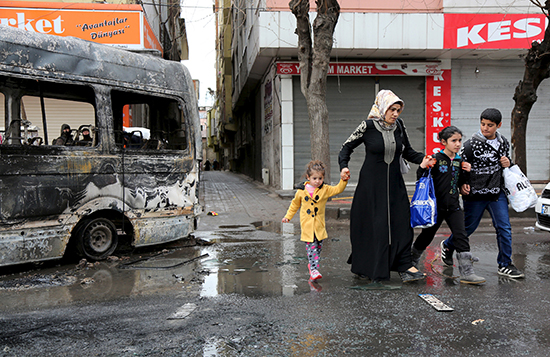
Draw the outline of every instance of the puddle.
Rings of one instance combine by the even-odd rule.
[[[258,230],[280,234],[289,234],[293,235],[299,233],[299,224],[295,228],[295,223],[283,223],[279,221],[258,221],[251,224]]]
[[[84,265],[84,269],[77,269],[76,264],[70,264],[0,277],[0,289],[3,300],[0,309],[15,309],[33,306],[37,308],[67,304],[77,301],[106,301],[123,297],[192,291],[204,297],[213,297],[225,294],[236,294],[251,297],[291,296],[305,294],[322,294],[338,289],[353,290],[359,293],[377,294],[368,290],[390,290],[403,291],[420,288],[428,292],[465,287],[458,282],[458,267],[444,268],[438,258],[439,252],[438,243],[444,236],[438,235],[421,260],[419,268],[428,275],[426,280],[413,285],[402,285],[398,275],[392,272],[392,280],[383,286],[368,286],[372,282],[355,279],[346,260],[350,253],[349,230],[341,226],[327,227],[330,239],[324,240],[319,271],[324,277],[313,284],[309,283],[308,263],[304,242],[300,241],[299,225],[269,221],[259,221],[249,225],[238,225],[240,230],[252,227],[255,231],[245,234],[238,230],[232,231],[237,225],[226,226],[214,231],[198,231],[195,236],[213,243],[158,251],[150,251],[140,256],[135,254],[125,260]],[[497,252],[494,233],[489,241],[480,243],[478,234],[472,241],[472,253],[481,259],[475,266],[476,274],[487,278],[486,286],[495,287],[506,284],[527,288],[531,282],[550,281],[550,259],[548,239],[544,236],[538,242],[514,244],[513,260],[518,268],[525,271],[527,279],[510,282],[498,278],[496,271],[496,260]]]
[[[24,276],[3,276],[0,280],[0,291],[2,295],[2,302],[0,310],[14,310],[31,306],[37,309],[68,304],[75,302],[107,301],[124,297],[172,292],[179,293],[194,286],[199,289],[202,279],[200,261],[209,257],[200,255],[198,247],[191,247],[174,250],[164,251],[160,253],[146,255],[149,259],[144,259],[133,264],[128,264],[131,260],[89,263],[71,264],[53,267],[30,273]]]
[[[36,274],[25,277],[2,281],[0,281],[0,289],[21,290],[37,288],[45,288],[59,286],[66,286],[76,283],[77,277],[64,274],[50,274],[46,275],[40,274]]]
[[[420,287],[427,290],[460,287],[458,267],[445,268],[440,261],[438,243],[445,235],[438,235],[431,246],[426,251],[421,261],[421,270],[427,274],[427,278],[421,282],[403,285],[397,273],[392,271],[391,280],[378,287],[369,280],[361,281],[355,278],[346,262],[350,252],[349,230],[341,226],[327,227],[330,238],[324,241],[320,268],[323,278],[311,285],[308,280],[309,276],[304,242],[300,241],[299,225],[269,221],[259,221],[251,224],[257,229],[257,234],[250,234],[243,244],[233,244],[240,241],[240,235],[225,231],[215,246],[202,248],[201,253],[209,253],[209,258],[202,261],[203,268],[208,272],[201,290],[201,296],[212,297],[224,294],[238,294],[252,297],[285,296],[313,293],[321,293],[342,288],[368,293],[372,290],[400,290]],[[546,253],[549,245],[544,243],[533,244],[514,244],[513,260],[519,268],[539,279],[550,279],[550,256]],[[496,257],[498,252],[492,238],[489,243],[474,241],[472,248],[473,255],[480,257],[480,262],[475,264],[476,273],[489,279],[486,285],[496,285],[505,283],[496,274]]]

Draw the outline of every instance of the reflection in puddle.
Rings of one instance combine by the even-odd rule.
[[[31,307],[40,308],[69,304],[75,302],[107,301],[123,297],[164,293],[171,291],[180,292],[193,284],[201,259],[198,249],[193,247],[164,252],[158,256],[153,256],[142,264],[139,269],[121,268],[123,263],[119,262],[97,262],[77,266],[73,264],[53,267],[29,274],[24,277],[6,276],[0,277],[0,288],[2,295],[2,304],[0,304],[0,311]],[[190,263],[180,264],[190,261]]]
[[[210,273],[204,279],[201,295],[211,297],[221,294],[230,294],[235,293],[253,297],[268,296],[291,296],[296,294],[298,288],[297,279],[304,280],[303,288],[309,290],[306,279],[307,261],[303,244],[295,234],[294,224],[288,223],[275,223],[271,221],[254,222],[253,224],[260,232],[244,240],[238,240],[242,245],[233,245],[235,238],[231,233],[223,232],[228,239],[223,237],[218,240],[216,247],[205,247],[200,253],[210,255],[210,259],[204,260],[201,265]]]
[[[251,224],[258,230],[280,234],[290,234],[294,235],[294,223],[285,223],[273,221],[258,221]]]
[[[218,292],[218,264],[220,263],[217,259],[217,251],[210,251],[210,255],[212,259],[209,259],[201,263],[203,267],[209,270],[209,274],[205,276],[203,282],[201,291],[200,296],[205,297],[212,297],[217,296]]]
[[[330,291],[339,288],[362,290],[370,290],[369,281],[361,282],[354,278],[346,261],[350,252],[348,227],[336,226],[328,227],[330,239],[325,240],[321,262],[322,279],[314,284],[308,283],[307,260],[304,243],[300,241],[299,225],[269,221],[259,221],[251,224],[256,228],[256,233],[243,237],[237,233],[224,231],[215,247],[204,247],[201,253],[209,253],[212,259],[204,260],[202,266],[211,273],[205,280],[201,296],[213,296],[225,294],[239,294],[251,297],[286,296]],[[420,269],[427,274],[426,280],[411,286],[429,290],[438,289],[460,288],[458,267],[444,267],[439,259],[440,251],[436,242],[428,248],[421,261]],[[519,268],[541,279],[550,279],[550,259],[546,252],[549,246],[541,245],[518,244],[514,249],[513,260]],[[477,243],[472,251],[481,261],[474,266],[477,273],[488,278],[486,286],[502,284],[495,272],[496,257],[498,253],[494,245]],[[383,288],[394,290],[406,289],[397,274],[393,274],[391,279]],[[438,234],[438,240],[445,237]],[[233,244],[237,241],[242,244]]]

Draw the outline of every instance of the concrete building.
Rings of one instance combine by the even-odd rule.
[[[332,179],[337,179],[337,156],[342,143],[366,116],[379,89],[391,89],[405,101],[403,116],[414,149],[430,152],[438,149],[436,135],[443,127],[451,124],[460,127],[467,138],[479,129],[479,114],[487,107],[499,107],[504,117],[501,132],[510,139],[510,119],[515,87],[523,76],[524,64],[522,58],[533,40],[542,40],[547,19],[529,0],[487,0],[481,5],[476,0],[442,0],[380,1],[340,0],[341,12],[335,32],[327,88],[327,101],[329,115]],[[220,142],[231,142],[224,151],[224,162],[231,162],[231,168],[283,190],[289,190],[300,180],[310,156],[309,125],[305,100],[300,91],[297,49],[296,21],[288,6],[289,0],[219,0],[218,14],[224,13],[224,22],[218,28],[219,73],[223,78],[217,110],[228,114],[222,120]],[[550,177],[550,152],[548,116],[550,109],[550,82],[543,82],[538,91],[538,100],[530,114],[527,137],[528,173],[531,180],[549,181]],[[360,148],[353,156],[349,168],[356,173],[360,170],[364,154]],[[315,1],[311,0],[310,21],[315,19]],[[404,179],[414,183],[414,169]],[[232,84],[231,96],[227,93],[229,80]],[[227,39],[230,28],[232,34],[231,43]],[[357,175],[352,176],[351,184],[357,181]],[[231,20],[226,16],[231,8]]]

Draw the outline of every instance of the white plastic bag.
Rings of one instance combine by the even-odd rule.
[[[522,212],[529,208],[535,207],[538,198],[535,190],[532,186],[528,178],[525,176],[517,165],[514,165],[508,168],[504,168],[503,173],[505,188],[505,192],[512,208],[517,212]]]

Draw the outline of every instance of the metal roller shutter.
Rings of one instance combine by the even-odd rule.
[[[80,125],[87,124],[96,125],[95,120],[95,112],[94,108],[91,104],[57,99],[45,98],[44,103],[46,114],[49,144],[60,135],[61,126],[65,123],[70,125],[72,129],[78,129]],[[43,137],[44,134],[40,101],[39,97],[23,96],[23,108],[24,112],[23,116],[38,128],[38,136]],[[4,118],[5,114],[4,109],[4,96],[0,94],[0,118]],[[4,127],[4,120],[1,121],[0,127]]]
[[[91,104],[57,99],[45,98],[44,103],[46,114],[49,144],[60,135],[61,126],[65,123],[70,125],[72,129],[78,129],[80,125],[87,124],[96,125],[95,120],[95,112],[94,108]],[[37,97],[25,96],[23,99],[24,107],[27,118],[34,125],[40,128],[39,133],[43,133],[42,116],[41,112],[40,99]]]
[[[330,117],[329,121],[331,161],[331,177],[334,184],[339,178],[338,154],[343,143],[368,114],[375,98],[375,77],[332,77],[327,78],[327,104]],[[403,117],[413,147],[419,151],[424,151],[424,89],[425,77],[399,77],[379,77],[380,89],[391,89],[401,98],[405,101],[405,111]],[[310,134],[309,123],[306,102],[300,90],[300,79],[296,75],[293,79],[294,107],[294,176],[295,182],[302,182],[306,164],[311,160]],[[355,185],[358,179],[358,175],[364,159],[364,147],[360,146],[355,151],[350,162],[349,167],[352,174],[350,185]],[[406,175],[405,181],[415,181],[416,165],[413,165],[410,173]]]
[[[481,61],[463,60],[453,60],[452,65],[452,124],[460,128],[463,132],[466,139],[479,129],[479,118],[482,111],[488,107],[494,107],[500,110],[503,116],[502,127],[498,130],[510,140],[511,136],[511,114],[514,104],[513,96],[518,82],[523,78],[524,64],[522,60],[485,60]],[[550,81],[542,81],[537,92],[538,99],[531,110],[527,127],[527,173],[530,179],[548,181],[550,177],[550,128],[548,124],[548,114],[550,110]],[[475,73],[476,67],[480,72]]]

